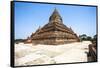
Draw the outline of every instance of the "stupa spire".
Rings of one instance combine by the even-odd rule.
[[[49,19],[49,22],[57,22],[62,23],[62,18],[59,13],[57,9],[55,8],[52,14]]]

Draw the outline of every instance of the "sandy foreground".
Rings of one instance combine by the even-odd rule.
[[[81,62],[88,62],[87,57],[87,52],[89,51],[88,46],[88,45],[92,43],[89,41],[84,41],[82,42],[77,42],[68,44],[60,45],[43,45],[37,44],[39,45],[25,44],[23,43],[15,44],[15,66],[28,65],[34,65],[49,64],[53,64],[62,63],[66,63]]]

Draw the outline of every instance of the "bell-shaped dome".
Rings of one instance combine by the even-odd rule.
[[[52,14],[49,19],[49,22],[55,22],[62,23],[62,18],[56,8],[55,8],[54,12]]]

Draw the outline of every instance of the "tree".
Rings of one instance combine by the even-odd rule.
[[[82,41],[87,39],[87,35],[85,34],[81,34],[83,35],[79,35],[80,40]]]
[[[92,43],[96,43],[97,41],[97,35],[94,35],[92,41]]]
[[[94,35],[93,38],[93,40],[96,40],[97,39],[97,35]]]
[[[89,36],[88,35],[86,40],[91,41],[92,41],[92,38]]]

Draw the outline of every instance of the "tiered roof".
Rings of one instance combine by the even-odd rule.
[[[67,27],[67,26],[63,24],[63,22],[62,18],[56,8],[53,13],[51,15],[49,19],[49,23],[48,23],[41,28],[39,26],[39,29],[31,36],[33,36],[32,39],[42,39],[56,37],[54,38],[58,37],[57,33],[55,32],[58,32],[56,31],[72,34],[68,37],[72,36],[72,39],[73,38],[75,38],[75,37],[71,35],[74,35],[75,34],[72,29]],[[61,37],[64,35],[61,36],[61,33],[59,37]],[[64,36],[65,38],[68,36]]]

